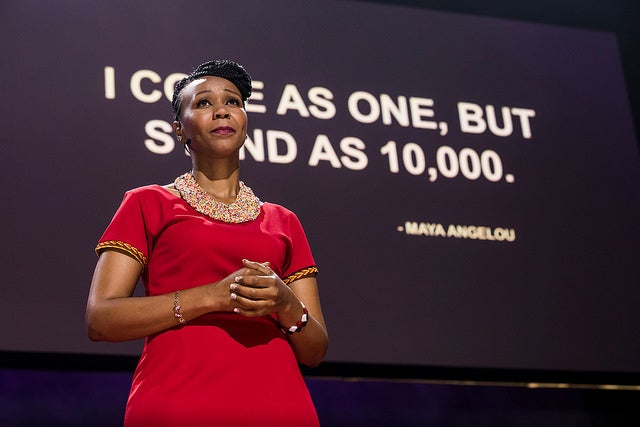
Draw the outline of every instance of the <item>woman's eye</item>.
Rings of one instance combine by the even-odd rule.
[[[210,105],[210,103],[208,99],[201,99],[196,103],[197,107],[201,107]]]
[[[228,104],[236,106],[242,106],[241,101],[235,98],[232,98],[227,101]]]

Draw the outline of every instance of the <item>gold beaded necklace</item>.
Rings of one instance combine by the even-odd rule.
[[[183,199],[198,212],[217,220],[229,223],[241,223],[251,221],[256,219],[260,213],[262,203],[253,192],[253,191],[240,180],[240,189],[234,202],[230,204],[226,204],[215,200],[213,196],[203,190],[199,185],[191,173],[185,173],[175,179],[174,184]]]

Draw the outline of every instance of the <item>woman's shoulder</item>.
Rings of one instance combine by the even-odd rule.
[[[126,193],[140,197],[146,198],[161,197],[173,196],[180,197],[179,192],[175,188],[173,183],[165,185],[151,184],[142,186],[129,189]]]
[[[173,184],[167,185],[151,184],[133,188],[126,191],[123,200],[124,205],[132,203],[144,207],[174,206],[177,201],[182,200],[178,192],[173,188]]]
[[[283,224],[288,224],[290,227],[294,224],[300,224],[300,220],[297,214],[292,210],[282,205],[276,203],[268,202],[263,202],[262,209],[267,219]]]
[[[262,207],[265,212],[285,216],[295,216],[295,213],[291,210],[282,205],[276,203],[270,202],[262,202]]]

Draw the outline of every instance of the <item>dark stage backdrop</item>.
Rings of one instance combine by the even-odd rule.
[[[319,282],[331,338],[327,361],[403,365],[640,373],[639,311],[640,207],[638,150],[615,35],[607,33],[408,8],[340,1],[251,1],[220,4],[211,1],[89,2],[27,0],[4,2],[0,9],[0,37],[11,44],[0,63],[3,141],[0,172],[4,183],[2,211],[0,351],[136,355],[141,343],[90,343],[85,336],[84,307],[96,257],[92,250],[128,188],[152,183],[165,184],[189,169],[190,163],[170,134],[170,96],[174,81],[199,63],[212,58],[231,58],[245,65],[254,78],[255,93],[248,104],[250,131],[242,164],[242,177],[262,199],[282,204],[297,212],[305,228],[320,269]]]

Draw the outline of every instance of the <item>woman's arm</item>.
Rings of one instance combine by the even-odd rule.
[[[259,273],[249,276],[238,276],[230,286],[237,313],[251,317],[266,315],[272,313],[276,313],[279,322],[285,329],[295,324],[301,319],[303,312],[301,301],[306,307],[309,314],[307,325],[300,331],[287,336],[299,363],[311,367],[317,366],[323,359],[328,347],[328,335],[321,308],[317,283],[315,277],[307,277],[294,281],[288,286],[273,272],[267,263],[260,263],[244,260],[244,266]]]
[[[174,314],[174,293],[147,297],[131,297],[141,272],[141,267],[138,261],[129,256],[117,251],[107,250],[100,255],[95,270],[87,302],[86,317],[89,339],[96,341],[126,341],[141,338],[170,328],[179,324]],[[233,307],[229,291],[229,285],[233,280],[235,274],[246,273],[246,268],[218,282],[180,291],[178,303],[181,307],[181,312],[186,321],[212,311],[231,311]]]
[[[298,299],[304,303],[308,310],[309,314],[309,318],[306,326],[299,332],[288,335],[289,340],[299,363],[303,364],[310,367],[315,367],[322,361],[328,348],[328,334],[321,307],[317,282],[315,277],[307,277],[292,282],[289,286]],[[302,314],[301,305],[295,301],[288,311],[284,309],[277,313],[280,322],[285,328],[295,324],[300,320]]]

